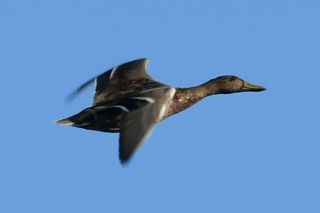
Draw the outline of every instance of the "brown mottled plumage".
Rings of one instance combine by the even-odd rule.
[[[119,156],[122,163],[126,163],[141,143],[146,139],[153,129],[154,125],[172,115],[182,111],[208,96],[215,94],[225,94],[250,91],[262,91],[266,89],[260,86],[252,85],[237,77],[232,75],[218,77],[198,86],[189,88],[176,88],[161,83],[154,80],[148,75],[146,67],[148,62],[148,59],[140,59],[123,64],[108,71],[90,80],[79,87],[71,97],[80,92],[90,84],[95,82],[95,93],[93,106],[85,109],[79,113],[70,117],[57,121],[58,124],[67,125],[92,130],[107,132],[120,132],[120,137]]]

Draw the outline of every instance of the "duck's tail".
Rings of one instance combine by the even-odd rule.
[[[113,107],[109,108],[105,107],[94,106],[86,109],[75,115],[56,121],[57,124],[76,127],[85,129],[101,131],[106,132],[120,132],[120,122],[125,113],[121,108]]]
[[[56,124],[70,126],[74,125],[74,122],[68,118],[66,118],[56,121]]]
[[[85,109],[79,113],[74,115],[67,118],[66,118],[56,121],[57,124],[69,126],[82,127],[82,128],[88,125],[93,123],[94,122],[94,118],[93,111],[89,109]]]

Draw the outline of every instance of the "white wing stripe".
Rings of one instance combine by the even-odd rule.
[[[163,119],[167,112],[172,102],[172,100],[176,92],[176,89],[172,87],[171,87],[168,93],[168,97],[167,99],[163,104],[163,105],[160,110],[159,115],[159,121],[161,121]]]
[[[153,104],[155,101],[153,98],[147,97],[134,97],[130,99],[134,99],[146,101]]]
[[[130,112],[125,106],[119,105],[114,105],[109,108],[115,107],[113,108],[119,108],[123,110],[123,111]]]
[[[170,101],[172,101],[172,99],[174,96],[176,92],[176,89],[172,87],[171,89],[170,87],[169,96]]]
[[[131,111],[129,110],[128,109],[128,108],[122,105],[114,105],[110,106],[97,106],[93,108],[96,110],[103,110],[113,108],[119,108],[124,111],[129,112]]]
[[[109,80],[112,78],[114,74],[118,67],[119,66],[117,66],[113,68],[110,75]]]
[[[95,90],[97,87],[97,79],[99,78],[95,78],[94,80]]]

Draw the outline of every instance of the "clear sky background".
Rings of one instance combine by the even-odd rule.
[[[315,0],[252,0],[200,1],[196,0],[172,1],[167,0],[155,1],[139,0],[99,1],[35,1],[0,0],[0,61],[1,80],[0,193],[0,213],[37,212],[56,213],[83,212],[123,212],[156,213],[173,212],[266,213],[301,212],[320,213],[320,139],[319,135],[320,23],[320,2]],[[73,114],[92,104],[93,87],[83,93],[69,105],[64,99],[78,86],[90,78],[124,62],[143,57],[149,57],[149,74],[161,82],[178,87],[194,86],[221,75],[234,74],[252,83],[266,86],[268,90],[261,93],[242,93],[209,97],[191,108],[160,123],[145,144],[141,147],[127,167],[121,167],[118,158],[118,134],[110,134],[55,125],[54,121]]]

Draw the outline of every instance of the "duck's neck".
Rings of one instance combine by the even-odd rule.
[[[222,92],[221,88],[218,83],[213,80],[211,80],[198,86],[186,88],[178,89],[181,90],[177,93],[178,97],[176,97],[185,101],[183,102],[191,102],[191,105],[206,97],[211,95],[223,93]]]
[[[220,92],[219,87],[216,85],[215,87],[215,83],[210,81],[205,83],[198,86],[187,88],[177,88],[174,98],[173,103],[174,103],[171,109],[172,111],[167,115],[169,116],[175,114],[188,108],[202,99],[210,95],[217,94]]]
[[[220,84],[217,83],[217,80],[216,82],[215,79],[211,80],[207,82],[202,84],[195,88],[202,88],[205,92],[203,93],[207,94],[204,96],[208,96],[216,94],[221,94],[222,92]]]

